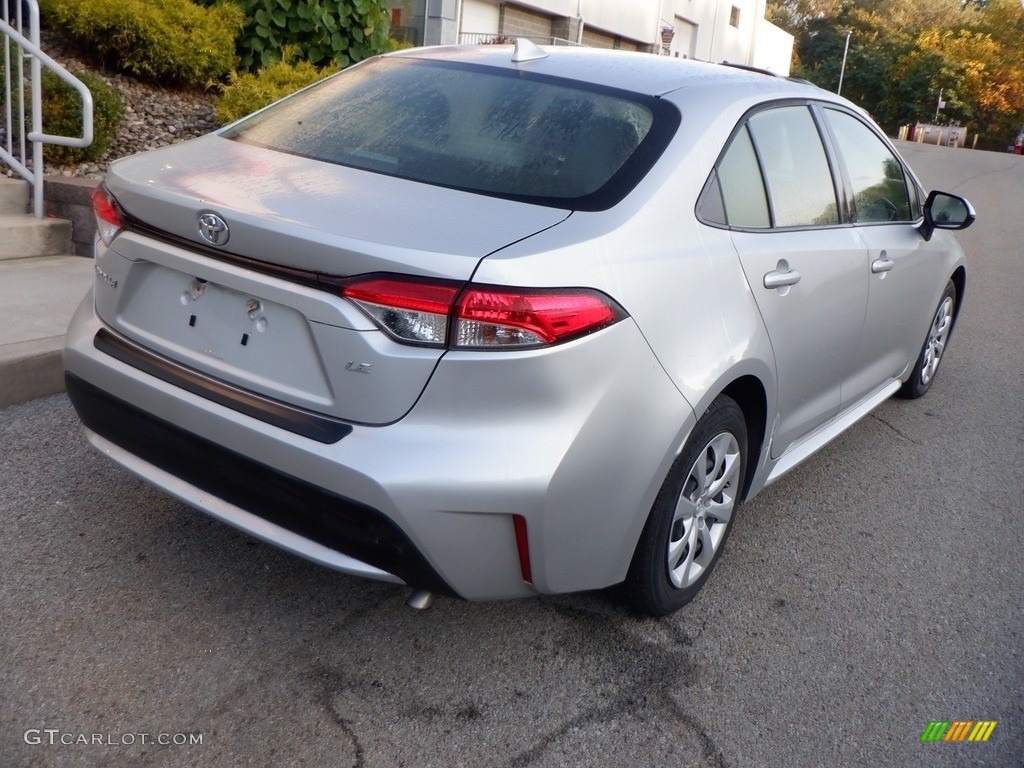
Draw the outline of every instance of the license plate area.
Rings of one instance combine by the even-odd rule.
[[[181,363],[252,390],[293,402],[322,407],[331,403],[331,392],[306,318],[294,308],[149,262],[135,262],[119,303],[115,325],[125,335]]]
[[[244,352],[236,347],[248,347],[251,338],[256,347],[255,335],[267,333],[272,315],[277,319],[286,311],[278,305],[238,293],[201,279],[193,277],[179,299],[188,314],[187,324],[188,330],[181,334],[193,344],[200,342],[200,352],[222,361],[228,358],[239,361],[245,359]]]

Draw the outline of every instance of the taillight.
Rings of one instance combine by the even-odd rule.
[[[92,193],[92,204],[96,220],[98,233],[105,244],[109,246],[114,238],[122,229],[123,225],[116,208],[114,198],[108,194],[102,186],[98,186]]]
[[[505,288],[472,286],[460,297],[456,310],[456,328],[452,346],[469,348],[528,347],[551,345],[587,334],[611,324],[622,318],[625,313],[601,293],[583,289],[571,289],[535,291]]]
[[[606,295],[590,289],[531,289],[481,285],[386,276],[369,276],[340,284],[341,295],[353,301],[382,329],[398,341],[414,344],[469,349],[507,349],[543,347],[574,339],[610,325],[627,316],[625,311]]]
[[[434,346],[443,346],[447,341],[449,311],[461,285],[437,282],[424,282],[386,277],[377,277],[362,280],[343,286],[341,294],[356,303],[378,326],[399,341]]]

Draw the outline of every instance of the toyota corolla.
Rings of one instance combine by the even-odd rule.
[[[975,219],[966,199],[925,189],[876,125],[852,103],[808,84],[739,68],[623,52],[539,48],[524,41],[516,45],[415,49],[366,61],[206,137],[115,162],[93,199],[98,225],[95,286],[71,322],[65,355],[67,389],[91,443],[104,454],[187,504],[264,540],[348,574],[409,585],[422,601],[437,593],[476,601],[621,586],[627,602],[643,613],[666,615],[693,599],[720,557],[739,506],[894,394],[919,397],[933,384],[965,293],[966,259],[951,233]]]

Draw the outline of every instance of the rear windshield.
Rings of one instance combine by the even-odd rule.
[[[232,139],[314,159],[430,184],[568,209],[601,210],[619,202],[650,169],[680,123],[676,108],[655,98],[509,70],[446,62],[385,58],[368,62],[327,80],[237,124],[221,135]]]

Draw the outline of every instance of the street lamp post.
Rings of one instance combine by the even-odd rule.
[[[853,30],[846,31],[846,36],[839,80],[837,91],[837,95],[841,95],[841,92],[847,57],[850,39]]]

